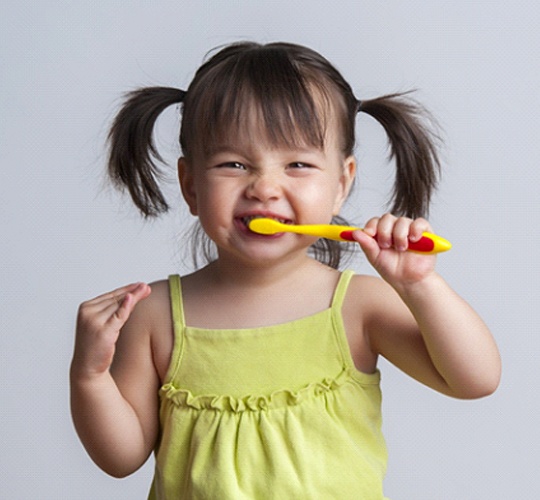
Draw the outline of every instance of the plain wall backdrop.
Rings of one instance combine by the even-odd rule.
[[[144,223],[126,199],[113,193],[104,183],[104,139],[122,93],[140,85],[167,85],[185,88],[210,48],[238,40],[289,41],[308,45],[324,54],[343,72],[360,99],[417,87],[417,98],[433,111],[443,130],[443,178],[430,215],[435,231],[453,241],[454,249],[439,258],[438,268],[454,288],[480,312],[493,331],[502,353],[504,371],[501,386],[492,397],[475,401],[455,401],[421,386],[382,360],[385,432],[390,454],[385,493],[394,500],[497,500],[539,498],[540,433],[538,425],[540,405],[539,260],[540,70],[540,6],[531,1],[308,1],[86,1],[0,1],[0,497],[8,499],[145,499],[152,474],[152,460],[134,475],[121,481],[106,476],[89,460],[73,429],[69,412],[68,374],[78,303],[133,280],[151,281],[191,269],[182,234],[191,222],[174,181],[179,117],[169,108],[158,124],[158,145],[169,166],[171,213],[156,222]],[[382,128],[367,116],[358,117],[359,177],[346,213],[358,224],[383,211],[394,168],[386,164],[386,140]],[[352,266],[358,272],[372,272],[361,257]]]

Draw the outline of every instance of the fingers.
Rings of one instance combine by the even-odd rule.
[[[406,251],[409,246],[409,242],[413,242],[417,241],[422,237],[422,233],[431,231],[430,226],[426,219],[420,218],[414,220],[404,217],[397,217],[391,214],[386,214],[381,217],[376,217],[369,220],[364,227],[364,232],[376,240],[379,248],[384,250],[392,248],[400,252]]]
[[[77,321],[75,351],[74,360],[79,374],[100,374],[108,370],[113,358],[116,342],[122,328],[126,323],[137,303],[151,294],[151,287],[143,283],[136,283],[116,290],[82,303],[79,308]]]
[[[113,291],[99,296],[84,303],[89,307],[93,307],[97,310],[103,310],[108,308],[113,305],[117,305],[117,309],[121,307],[125,299],[128,295],[134,297],[136,303],[150,294],[151,290],[149,286],[143,283],[135,283],[117,289]]]
[[[116,303],[110,306],[116,308],[114,315],[120,321],[122,325],[126,322],[138,302],[149,296],[151,292],[151,287],[143,283],[139,283],[135,288],[130,290],[124,295],[117,295],[113,296]]]
[[[113,295],[110,300],[112,301],[108,307],[107,312],[109,315],[109,321],[112,321],[116,323],[116,319],[121,327],[126,323],[137,303],[147,297],[151,292],[151,288],[147,285],[143,283],[140,283],[133,289],[124,294]]]
[[[126,322],[137,303],[151,294],[151,288],[147,285],[143,283],[135,283],[102,295],[81,304],[80,309],[80,315],[86,319],[90,319],[93,324],[104,325],[111,321],[119,320],[118,329]]]
[[[112,299],[116,300],[117,302],[121,302],[127,293],[133,292],[140,287],[143,283],[138,282],[124,286],[110,292],[101,295],[87,301],[86,302],[89,306],[94,305],[108,305]]]

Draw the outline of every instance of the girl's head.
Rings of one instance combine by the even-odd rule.
[[[189,161],[200,155],[205,156],[211,153],[213,148],[227,142],[232,138],[249,134],[258,139],[265,139],[270,145],[295,147],[302,145],[323,148],[329,126],[336,126],[343,155],[348,156],[352,154],[355,140],[354,126],[358,103],[349,85],[327,60],[317,53],[307,48],[292,44],[278,43],[263,45],[252,43],[242,43],[226,47],[205,63],[197,72],[183,101],[183,116],[180,139],[183,154]]]
[[[430,133],[420,120],[422,108],[398,94],[360,102],[340,73],[322,56],[310,49],[298,45],[283,43],[260,44],[252,43],[239,43],[222,48],[202,65],[186,91],[160,87],[140,89],[131,93],[114,121],[110,134],[109,174],[117,186],[129,189],[132,199],[145,216],[154,216],[169,209],[158,185],[160,173],[155,163],[160,157],[152,138],[154,124],[162,110],[174,103],[182,103],[182,118],[180,141],[183,156],[190,168],[219,149],[239,137],[284,148],[311,147],[325,149],[329,135],[339,138],[334,143],[344,158],[353,154],[355,143],[355,126],[357,113],[362,110],[377,119],[386,130],[397,171],[392,198],[392,209],[394,213],[415,217],[426,213],[432,191],[436,184],[438,161]],[[320,239],[314,247],[315,257],[333,267],[338,267],[341,248],[338,243]]]

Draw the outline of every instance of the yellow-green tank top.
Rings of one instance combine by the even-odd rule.
[[[341,275],[330,309],[284,324],[246,329],[212,330],[185,326],[179,275],[169,277],[175,340],[171,362],[164,385],[160,389],[160,411],[161,435],[156,451],[155,473],[149,499],[245,500],[300,499],[379,500],[384,498],[382,488],[387,458],[386,448],[381,429],[380,373],[366,374],[355,369],[349,350],[341,313],[342,303],[353,272],[347,271]]]

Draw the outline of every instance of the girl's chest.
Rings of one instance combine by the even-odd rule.
[[[154,364],[162,384],[165,383],[167,374],[172,360],[175,343],[175,336],[178,332],[175,333],[172,318],[168,317],[160,321],[153,330],[152,341],[152,349]],[[345,334],[351,357],[357,369],[362,372],[367,373],[373,373],[377,366],[377,356],[373,353],[365,336],[358,329],[359,325],[346,315],[342,318],[345,329]]]

